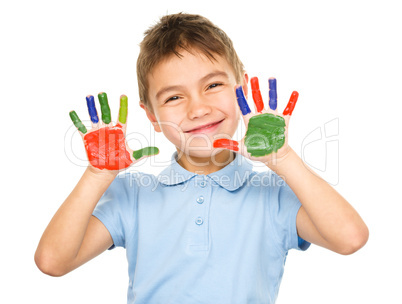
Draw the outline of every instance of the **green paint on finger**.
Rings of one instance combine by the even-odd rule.
[[[156,147],[147,147],[142,149],[141,149],[133,152],[133,156],[136,160],[144,156],[146,156],[155,155],[159,153],[159,149]]]
[[[127,96],[123,95],[120,98],[120,103],[119,118],[119,122],[123,124],[125,124],[127,119],[128,105],[128,100]]]
[[[71,111],[70,113],[69,111],[69,115],[72,121],[77,129],[84,134],[87,133],[87,129],[86,128],[82,123],[75,111]]]
[[[285,128],[286,124],[283,117],[268,113],[263,113],[265,114],[256,115],[250,118],[246,134],[245,143],[248,152],[253,156],[258,157],[268,155],[273,152],[277,152],[285,143]]]
[[[101,106],[102,120],[105,124],[109,124],[111,121],[111,114],[110,110],[106,93],[102,92],[103,93],[99,93],[98,96],[99,102]]]

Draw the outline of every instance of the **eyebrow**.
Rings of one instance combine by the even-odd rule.
[[[184,88],[184,86],[178,85],[173,85],[175,86],[170,86],[163,88],[157,92],[156,97],[157,100],[159,100],[160,96],[166,93],[171,91],[180,90]]]
[[[221,71],[216,71],[212,72],[201,78],[199,82],[204,82],[214,77],[216,77],[221,76],[227,78],[225,79],[229,79],[229,75],[225,72]]]
[[[221,71],[214,71],[202,77],[199,81],[199,83],[202,83],[207,81],[212,78],[220,76],[224,77],[227,79],[229,79],[229,75],[225,72]],[[181,90],[185,87],[181,85],[172,85],[174,86],[169,86],[165,87],[158,91],[156,95],[156,99],[159,100],[160,96],[168,92],[177,90]]]

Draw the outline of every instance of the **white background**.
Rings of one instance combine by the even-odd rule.
[[[278,80],[279,108],[283,109],[292,90],[299,90],[300,96],[290,127],[290,143],[299,155],[304,151],[305,158],[358,210],[370,229],[370,239],[365,247],[351,256],[341,256],[313,245],[307,252],[291,251],[289,255],[277,303],[402,303],[400,273],[402,269],[400,173],[402,168],[400,158],[401,125],[399,115],[401,109],[402,57],[401,35],[402,23],[398,1],[205,1],[54,1],[1,1],[0,16],[1,154],[2,166],[0,228],[2,248],[0,263],[0,303],[125,303],[128,280],[124,249],[111,250],[62,278],[47,277],[37,269],[33,258],[38,241],[48,222],[77,182],[84,170],[85,154],[80,138],[74,135],[68,112],[74,108],[83,120],[87,118],[85,95],[107,91],[113,115],[117,116],[119,95],[125,93],[129,98],[129,120],[130,146],[135,149],[150,144],[158,146],[161,152],[152,164],[149,159],[134,169],[157,174],[170,158],[174,148],[161,134],[155,135],[143,111],[139,108],[135,67],[140,43],[144,31],[166,13],[184,12],[201,14],[209,18],[230,36],[250,76],[259,76],[261,85],[266,92],[266,79],[274,75]],[[325,131],[324,124],[332,127],[330,143],[325,147],[326,136],[306,147],[306,139],[312,131]]]

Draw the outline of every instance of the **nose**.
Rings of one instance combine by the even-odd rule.
[[[191,119],[195,119],[200,118],[211,113],[211,107],[206,101],[201,98],[197,98],[195,99],[191,99],[188,105],[187,114],[188,112],[188,117]]]

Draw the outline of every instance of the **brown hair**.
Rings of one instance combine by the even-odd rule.
[[[177,14],[167,15],[162,17],[157,24],[149,28],[144,34],[145,36],[140,45],[140,53],[137,62],[137,76],[140,99],[143,104],[153,111],[152,106],[148,99],[148,81],[147,77],[151,70],[156,65],[162,60],[173,54],[179,57],[183,56],[178,52],[181,48],[191,53],[191,49],[196,49],[206,56],[211,60],[216,60],[214,54],[224,57],[228,62],[234,71],[237,83],[241,82],[244,67],[237,55],[232,42],[228,36],[219,28],[206,18],[198,15],[179,13]]]

